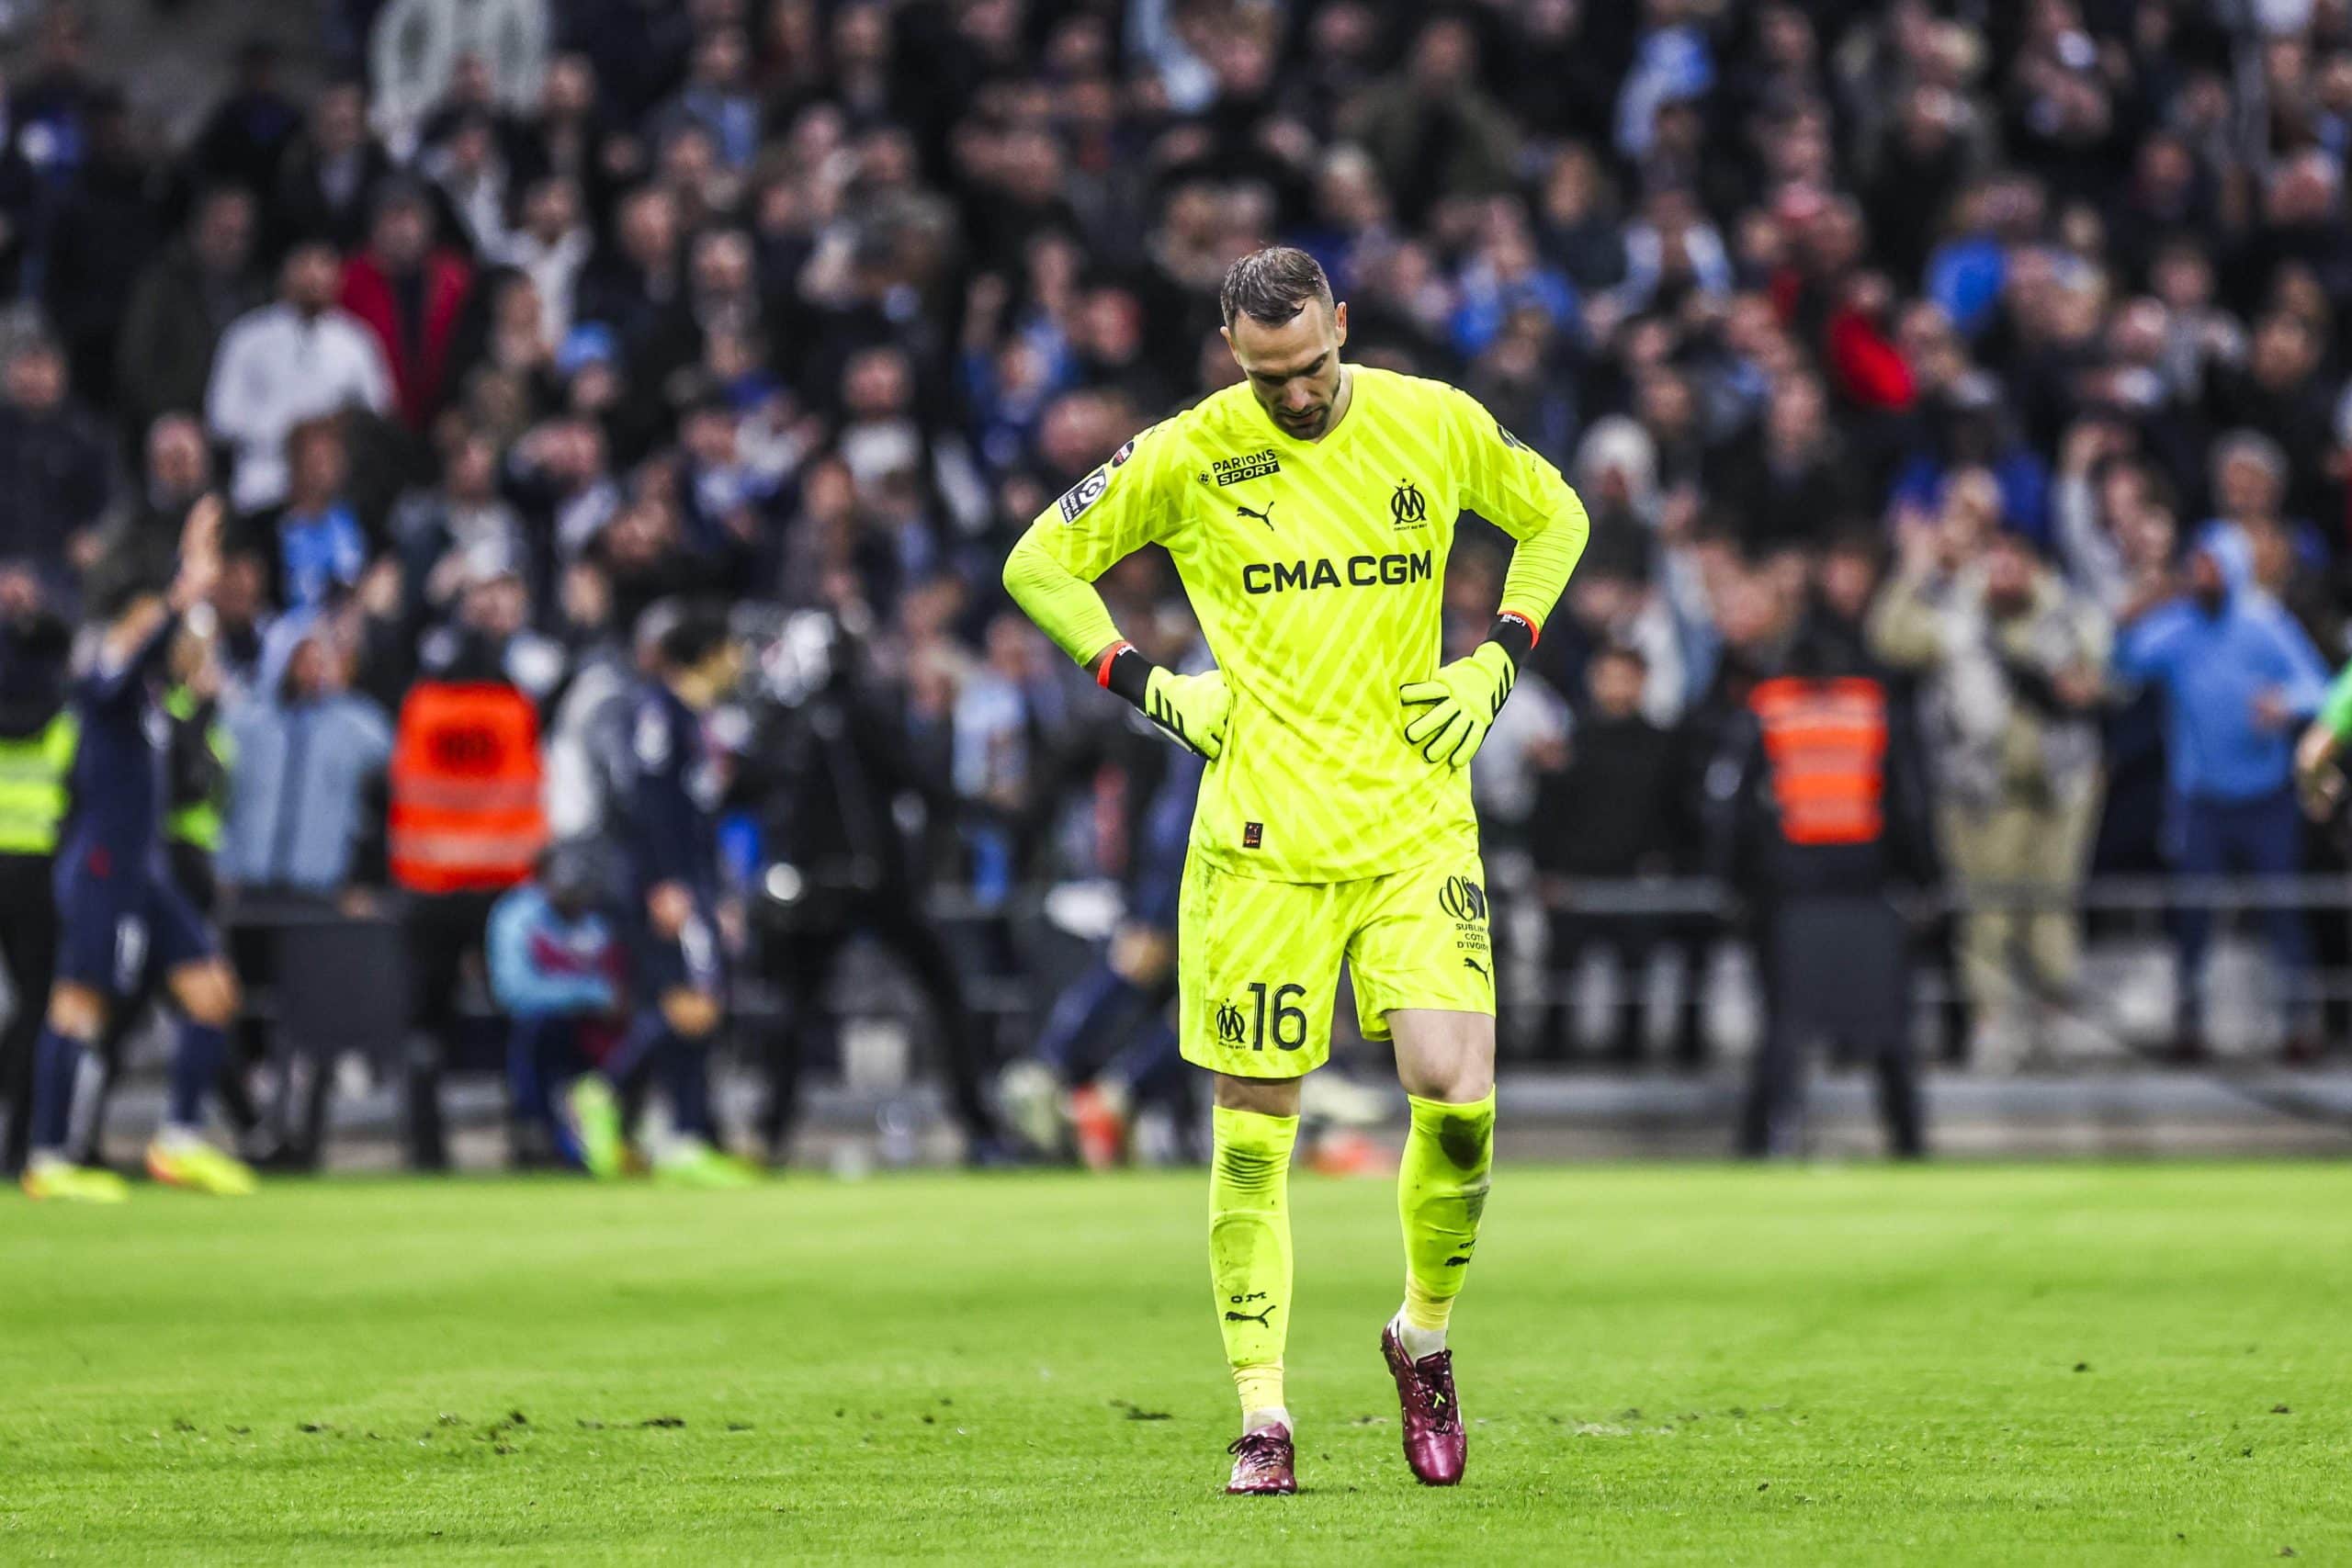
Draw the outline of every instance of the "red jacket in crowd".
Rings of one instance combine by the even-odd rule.
[[[360,319],[377,337],[390,370],[400,415],[412,430],[422,431],[442,404],[449,347],[473,281],[470,265],[452,251],[435,250],[423,263],[422,328],[413,335],[401,324],[397,293],[390,277],[369,251],[356,253],[345,265],[341,304]]]

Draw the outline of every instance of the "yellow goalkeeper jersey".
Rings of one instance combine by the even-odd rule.
[[[1092,579],[1148,542],[1169,550],[1234,701],[1221,756],[1207,767],[1192,831],[1192,852],[1220,870],[1272,880],[1327,884],[1381,875],[1476,847],[1469,772],[1433,765],[1406,742],[1399,687],[1428,677],[1441,662],[1442,586],[1459,513],[1473,510],[1521,541],[1500,605],[1542,625],[1584,544],[1584,507],[1554,465],[1517,440],[1465,392],[1426,379],[1356,366],[1349,409],[1319,443],[1284,434],[1239,383],[1143,432],[1042,513],[1016,548],[1005,577],[1064,651],[1084,662],[1117,637],[1097,597],[1055,604],[1047,579]],[[1030,552],[1040,552],[1062,571],[1038,571]]]

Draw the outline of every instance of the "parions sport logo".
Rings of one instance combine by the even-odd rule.
[[[1249,454],[1215,459],[1212,466],[1216,484],[1222,487],[1280,472],[1280,459],[1271,447]]]
[[[1431,552],[1422,551],[1409,554],[1358,555],[1338,561],[1329,558],[1274,562],[1250,562],[1242,568],[1242,586],[1251,595],[1343,587],[1400,586],[1431,581],[1433,575]]]
[[[1451,918],[1459,922],[1483,922],[1488,915],[1487,899],[1481,884],[1467,877],[1454,875],[1448,877],[1440,891],[1439,899],[1442,908]]]

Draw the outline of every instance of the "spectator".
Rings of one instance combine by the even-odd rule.
[[[276,254],[305,242],[319,242],[340,251],[356,245],[362,238],[379,187],[394,175],[394,164],[368,130],[364,85],[346,81],[328,84],[312,105],[307,127],[286,150],[275,177],[270,241]]]
[[[164,414],[202,410],[217,347],[232,323],[264,302],[266,288],[252,268],[256,220],[254,197],[242,186],[221,185],[200,195],[186,233],[146,269],[131,292],[121,331],[116,378],[118,415],[127,432],[144,433]]]
[[[1548,1000],[1541,1039],[1543,1055],[1558,1061],[1568,1056],[1572,985],[1580,958],[1596,947],[1611,949],[1618,964],[1615,1020],[1604,1049],[1611,1061],[1628,1066],[1642,1060],[1650,1032],[1650,961],[1679,934],[1668,917],[1591,906],[1593,893],[1606,899],[1610,884],[1666,876],[1680,869],[1677,846],[1688,840],[1690,825],[1680,818],[1675,783],[1676,737],[1643,716],[1645,661],[1637,649],[1619,643],[1603,648],[1588,664],[1587,702],[1577,711],[1565,767],[1540,778],[1531,845],[1550,917],[1546,959]],[[1697,973],[1683,974],[1684,1001],[1676,1013],[1674,1056],[1686,1064],[1702,1056]]]
[[[356,587],[368,560],[368,542],[345,494],[349,468],[346,442],[336,420],[328,416],[299,423],[287,436],[288,487],[285,502],[249,521],[249,527],[263,537],[260,552],[270,564],[271,602],[288,609],[322,608]]]
[[[585,1168],[585,1156],[571,1121],[556,1110],[572,1083],[594,1068],[619,1044],[626,1021],[621,1003],[628,960],[621,936],[602,908],[595,860],[584,845],[554,848],[542,857],[536,878],[501,896],[489,915],[485,945],[487,970],[493,998],[510,1019],[506,1075],[517,1140],[516,1163],[530,1167],[552,1157],[573,1168]]]
[[[242,45],[236,59],[237,75],[234,86],[208,117],[188,150],[188,164],[198,176],[259,197],[270,189],[287,150],[303,125],[300,108],[281,88],[279,73],[282,60],[276,45],[258,37]]]
[[[472,563],[487,559],[522,563],[526,581],[542,579],[544,563],[536,559],[515,508],[498,493],[497,451],[493,443],[478,434],[459,437],[447,453],[440,486],[411,492],[392,517],[391,530],[405,588],[404,616],[416,626],[445,617],[473,571]]]
[[[1912,456],[1894,479],[1892,501],[1897,511],[1931,512],[1942,505],[1946,483],[1954,472],[1973,468],[1990,473],[1998,488],[2000,514],[2007,525],[2043,545],[2049,541],[2047,464],[2010,428],[1993,379],[1981,372],[1963,377],[1946,390],[1939,403],[1927,411],[1931,441]]]
[[[438,141],[417,159],[417,169],[430,183],[440,203],[456,220],[449,240],[476,259],[494,258],[509,245],[514,188],[512,173],[498,143],[494,125],[488,112],[477,110],[463,115]]]
[[[339,303],[374,335],[384,364],[390,368],[397,413],[412,431],[422,431],[444,403],[451,370],[449,348],[473,280],[470,266],[458,253],[435,245],[436,215],[431,200],[413,184],[393,182],[378,192],[367,246],[344,265]]]
[[[2249,585],[2250,554],[2242,540],[2222,532],[2199,544],[2189,554],[2184,594],[2152,607],[2132,606],[2117,652],[2118,670],[2126,679],[2148,683],[2162,694],[2177,847],[2175,866],[2183,875],[2293,875],[2302,868],[2301,815],[2292,792],[2292,751],[2294,730],[2317,711],[2328,673],[2305,635],[2273,600]],[[2262,916],[2287,1010],[2290,1041],[2307,1049],[2305,986],[2309,944],[2301,914],[2292,908],[2272,908]],[[2211,928],[2211,909],[2191,906],[2179,914],[2179,1041],[2184,1055],[2199,1056],[2204,1051],[2203,962]]]
[[[524,195],[521,224],[505,240],[495,259],[526,274],[537,288],[545,341],[551,345],[562,344],[574,321],[576,288],[594,244],[583,217],[578,186],[564,176],[551,175],[534,183]]]
[[[339,268],[334,251],[322,243],[302,243],[288,254],[281,271],[279,302],[249,312],[232,323],[220,343],[205,400],[207,425],[234,454],[230,499],[243,512],[275,505],[285,497],[288,481],[287,438],[297,424],[355,406],[380,414],[392,410],[392,382],[378,343],[358,321],[335,304]]]
[[[2200,539],[2222,534],[2233,535],[2247,552],[2252,582],[2285,606],[2319,648],[2330,654],[2341,654],[2341,617],[2324,582],[2329,554],[2325,544],[2310,523],[2289,517],[2283,510],[2290,493],[2290,468],[2284,449],[2267,434],[2240,429],[2222,436],[2212,448],[2213,492],[2217,513],[2199,534]]]
[[[110,462],[105,442],[82,411],[69,400],[66,359],[54,341],[37,335],[20,341],[8,353],[0,394],[0,494],[9,501],[0,511],[0,560],[30,568],[71,603],[69,568],[79,569],[94,559],[101,516],[108,500]]]
[[[2111,633],[2104,615],[2039,559],[2020,535],[1999,534],[1976,554],[1965,539],[1942,533],[1914,535],[1908,558],[1871,614],[1871,644],[1880,660],[1925,680],[1920,726],[1944,858],[1974,904],[1962,925],[1962,976],[1975,1025],[1971,1060],[1980,1066],[2014,1066],[2039,1034],[2039,1010],[2080,1006],[2075,899],[2086,871],[2098,809],[2098,738],[2096,721]]]
[[[149,547],[155,542],[178,538],[189,509],[212,485],[212,459],[200,423],[189,413],[167,413],[155,420],[145,434],[143,478],[136,491],[119,497],[102,531],[107,547]]]
[[[738,170],[750,163],[759,148],[762,118],[760,103],[746,83],[749,48],[741,29],[722,26],[710,30],[695,44],[689,77],[676,96],[652,118],[652,135],[664,140],[670,131],[689,124],[707,133],[722,164]]]
[[[1480,87],[1477,38],[1467,19],[1442,16],[1425,24],[1416,37],[1403,72],[1368,88],[1341,117],[1343,130],[1364,145],[1380,166],[1386,189],[1396,194],[1408,222],[1418,225],[1440,196],[1484,196],[1510,189],[1515,142],[1509,120]]]
[[[74,384],[100,408],[111,403],[124,301],[165,236],[159,194],[162,179],[142,130],[135,124],[119,89],[107,86],[93,96],[87,108],[88,142],[81,166],[51,220],[46,255],[44,301],[49,321],[62,344]]]
[[[1792,547],[1818,547],[1864,507],[1860,480],[1849,452],[1830,425],[1826,398],[1818,380],[1803,374],[1785,377],[1773,386],[1757,433],[1726,452],[1721,476],[1713,488],[1724,498],[1744,547],[1758,554]]]
[[[351,658],[343,635],[329,616],[307,613],[292,616],[271,638],[283,650],[275,668],[265,670],[259,688],[230,709],[227,722],[235,757],[217,874],[245,898],[339,900],[353,888],[378,885],[381,879],[381,788],[391,749],[391,725],[377,704],[349,690]]]

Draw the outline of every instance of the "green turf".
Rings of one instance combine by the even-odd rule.
[[[797,1179],[741,1195],[522,1181],[281,1183],[241,1205],[150,1191],[111,1213],[0,1202],[0,1562],[709,1562],[945,1557],[967,1562],[1997,1562],[2352,1561],[2352,1168],[2300,1166],[1887,1169],[1532,1169],[1503,1167],[1455,1337],[1473,1437],[1468,1483],[1452,1494],[1419,1490],[1404,1469],[1375,1332],[1398,1294],[1393,1198],[1385,1183],[1301,1179],[1295,1189],[1300,1300],[1289,1353],[1306,1495],[1283,1501],[1216,1497],[1234,1413],[1206,1297],[1201,1177]]]

